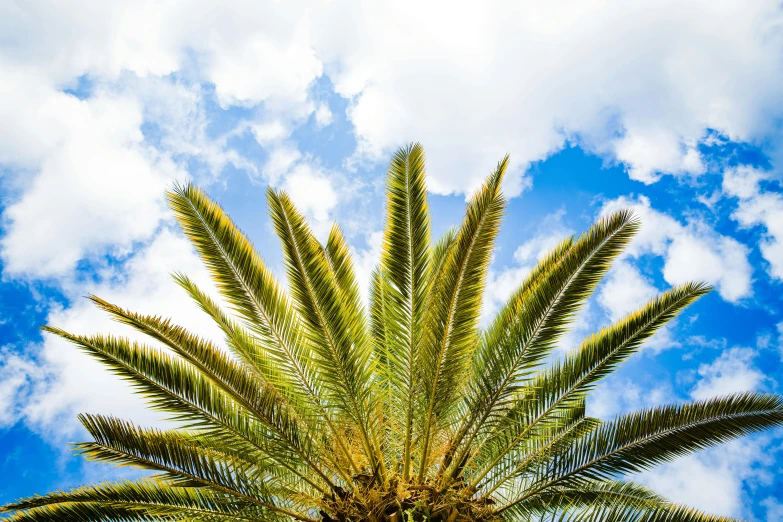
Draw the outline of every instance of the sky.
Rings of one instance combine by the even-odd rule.
[[[84,439],[76,413],[110,413],[147,424],[161,421],[122,382],[71,346],[37,330],[46,323],[77,333],[126,332],[82,298],[91,293],[129,309],[168,316],[203,335],[220,336],[169,277],[177,269],[208,286],[208,276],[167,210],[163,191],[177,182],[195,181],[220,203],[249,236],[274,272],[284,278],[280,248],[266,211],[266,186],[287,190],[322,239],[337,220],[353,246],[358,273],[365,282],[380,256],[385,170],[390,154],[407,143],[419,140],[425,148],[434,236],[460,221],[466,199],[507,152],[512,157],[504,189],[510,200],[486,286],[483,314],[485,322],[547,249],[614,209],[633,208],[642,221],[642,230],[615,264],[560,345],[561,353],[672,285],[702,279],[715,287],[598,388],[588,403],[589,413],[604,419],[634,409],[746,390],[783,392],[783,90],[783,7],[779,0],[618,0],[457,2],[239,1],[106,2],[99,0],[0,0],[0,502],[128,473],[84,462],[70,453],[68,443]],[[715,513],[764,522],[783,521],[783,430],[764,433],[684,458],[634,477],[671,498]]]

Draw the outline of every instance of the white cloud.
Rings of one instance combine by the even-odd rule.
[[[779,522],[783,521],[783,504],[773,497],[769,497],[762,501],[762,505],[766,508],[767,512],[766,518],[766,522]]]
[[[696,147],[712,128],[736,140],[755,140],[772,131],[782,109],[778,89],[782,76],[781,33],[775,29],[781,18],[780,4],[774,0],[745,3],[701,0],[636,3],[592,0],[550,3],[530,2],[498,2],[454,9],[446,2],[417,3],[404,1],[363,6],[359,17],[352,2],[332,2],[315,30],[314,44],[324,58],[326,71],[339,93],[352,98],[349,117],[355,126],[361,154],[384,158],[389,150],[410,139],[422,140],[430,158],[431,188],[438,193],[470,190],[503,153],[512,152],[513,176],[519,178],[527,164],[562,148],[568,139],[578,138],[587,148],[625,162],[632,176],[649,183],[661,172],[695,175],[706,169]],[[361,19],[360,27],[348,20]]]
[[[736,168],[725,170],[723,180],[723,191],[729,196],[739,198],[738,207],[732,214],[732,218],[742,226],[747,227],[762,225],[766,231],[766,235],[761,241],[760,246],[761,254],[769,264],[769,272],[772,277],[779,280],[783,280],[783,197],[780,193],[769,191],[762,191],[759,182],[770,178],[770,174],[766,172],[746,166],[741,166]]]
[[[8,346],[0,352],[0,428],[12,425],[17,421],[21,411],[23,399],[19,393],[29,385],[29,380],[36,372],[35,364],[30,360],[14,352]]]
[[[734,303],[752,294],[751,281],[752,269],[747,259],[748,249],[732,238],[718,234],[701,221],[695,220],[684,225],[670,216],[652,208],[649,199],[643,195],[636,199],[622,197],[606,202],[600,213],[605,214],[623,208],[632,208],[641,221],[642,228],[626,251],[630,257],[652,254],[664,257],[663,278],[670,284],[674,285],[694,281],[705,281],[714,285],[723,299]]]
[[[700,365],[697,371],[700,378],[691,392],[691,396],[695,399],[700,400],[722,395],[746,391],[753,391],[763,384],[766,379],[765,375],[754,366],[753,362],[758,353],[750,348],[734,347],[724,351],[713,363]]]
[[[209,127],[212,122],[205,101],[205,89],[198,85],[192,85],[155,77],[147,78],[132,78],[125,80],[116,88],[128,96],[136,96],[143,109],[144,124],[154,125],[156,137],[160,140],[157,148],[172,156],[184,156],[202,161],[206,166],[209,177],[214,179],[220,175],[224,167],[230,164],[253,175],[258,175],[257,167],[228,145],[230,139],[249,130],[257,136],[266,129],[267,135],[275,131],[270,128],[264,129],[262,123],[254,124],[244,122],[221,135],[211,136]],[[203,182],[205,176],[194,176]]]
[[[306,163],[300,163],[288,174],[282,188],[287,192],[300,211],[308,217],[315,234],[321,239],[328,237],[328,231],[330,227],[330,213],[338,202],[338,196],[331,179],[326,173]]]
[[[661,173],[680,175],[684,174],[697,175],[704,173],[706,169],[700,154],[693,143],[688,145],[682,144],[676,134],[664,129],[658,129],[645,132],[629,132],[615,142],[615,154],[618,160],[625,163],[629,166],[628,171],[630,177],[647,184],[653,183],[661,178]]]
[[[304,214],[317,237],[325,242],[334,217],[334,213],[338,204],[344,203],[352,197],[358,187],[357,183],[350,184],[343,174],[323,167],[309,155],[305,155],[293,144],[283,141],[270,144],[267,159],[261,170],[269,184],[286,192],[300,211]]]
[[[733,139],[752,140],[770,131],[781,111],[777,90],[783,71],[779,65],[780,34],[771,29],[781,15],[778,3],[767,0],[748,6],[702,0],[645,7],[599,0],[544,6],[532,2],[497,4],[480,9],[446,9],[446,3],[417,6],[415,18],[396,16],[412,9],[408,3],[378,3],[360,8],[345,2],[264,4],[233,0],[216,9],[207,1],[129,6],[121,3],[85,2],[77,10],[67,3],[54,0],[41,4],[16,4],[0,7],[1,30],[0,62],[4,78],[0,162],[40,173],[21,183],[19,199],[28,201],[4,217],[21,222],[48,206],[53,195],[27,193],[64,169],[104,173],[105,180],[135,172],[133,186],[146,193],[134,194],[135,206],[118,208],[136,218],[114,223],[101,212],[101,204],[117,209],[116,182],[106,194],[90,179],[96,197],[75,201],[61,228],[87,230],[82,221],[105,222],[118,238],[91,229],[74,238],[61,256],[34,249],[63,236],[57,226],[31,234],[20,224],[11,226],[5,250],[7,272],[24,270],[37,275],[61,274],[89,252],[148,239],[160,219],[160,187],[179,174],[168,155],[184,154],[204,160],[213,174],[229,163],[253,172],[254,166],[225,146],[229,136],[208,139],[201,101],[205,92],[170,81],[154,81],[172,73],[189,85],[211,85],[221,105],[259,106],[258,120],[241,126],[265,146],[289,137],[293,129],[313,114],[317,125],[327,125],[332,118],[328,105],[314,101],[310,88],[325,73],[338,93],[350,99],[349,112],[359,144],[358,157],[386,159],[389,150],[413,138],[423,141],[429,155],[430,188],[437,193],[471,192],[505,152],[511,152],[513,162],[506,189],[513,196],[531,184],[522,174],[529,162],[543,158],[576,138],[588,149],[626,163],[632,176],[651,182],[662,172],[697,175],[705,170],[696,146],[712,128]],[[94,94],[82,101],[59,92],[83,77],[96,84],[128,85],[121,96]],[[162,154],[150,149],[139,133],[144,120],[186,122],[166,129]],[[723,277],[721,293],[732,301],[744,295],[743,278],[734,285]],[[67,187],[84,196],[78,176],[57,175]],[[29,266],[11,252],[20,250],[36,259]],[[270,181],[276,184],[274,158],[269,160]],[[777,243],[764,246],[770,257],[776,254]],[[623,19],[622,25],[601,14],[607,12]],[[729,245],[721,253],[737,253]]]
[[[264,3],[236,0],[216,4],[206,1],[135,5],[116,2],[85,1],[76,9],[68,2],[52,0],[42,3],[10,4],[0,7],[1,55],[14,65],[24,64],[38,74],[42,83],[58,88],[72,84],[82,75],[115,82],[128,72],[140,77],[176,75],[212,85],[221,105],[264,106],[264,112],[289,121],[303,121],[314,112],[319,126],[328,123],[327,109],[311,100],[310,87],[326,74],[338,93],[350,99],[349,117],[355,127],[360,156],[386,160],[389,151],[410,140],[422,140],[430,158],[431,188],[438,193],[470,192],[505,152],[513,153],[509,189],[513,196],[530,184],[522,175],[528,164],[560,149],[575,139],[589,149],[625,163],[632,177],[651,183],[663,173],[698,175],[706,169],[696,145],[710,139],[706,131],[711,128],[734,140],[755,141],[775,132],[783,108],[777,91],[783,76],[779,2],[772,0],[744,3],[702,0],[653,2],[640,5],[619,0],[570,1],[551,4],[506,1],[453,9],[448,2],[379,2],[358,7],[349,1]]]
[[[183,181],[190,176],[174,162],[194,159],[204,163],[212,179],[229,164],[257,175],[256,167],[226,144],[238,133],[253,132],[260,142],[283,139],[295,124],[305,121],[316,109],[308,90],[322,72],[322,64],[310,43],[309,21],[299,7],[287,3],[285,9],[238,1],[215,10],[211,2],[155,4],[135,6],[97,1],[81,3],[78,9],[56,0],[37,5],[0,5],[0,75],[4,78],[0,90],[4,102],[0,108],[0,163],[13,173],[4,179],[4,189],[10,190],[3,216],[5,233],[0,248],[5,275],[62,278],[82,259],[130,249],[135,242],[148,241],[167,214],[162,191],[174,180]],[[213,88],[220,104],[250,106],[263,103],[263,117],[257,122],[241,122],[237,128],[215,137],[204,105]],[[87,87],[82,100],[61,90],[79,85],[80,78]],[[155,127],[151,139],[141,132],[147,123]],[[321,108],[317,118],[324,123],[328,114]],[[190,163],[191,175],[199,175],[198,167]]]
[[[315,112],[315,117],[316,123],[319,127],[323,127],[327,126],[331,124],[333,120],[333,115],[328,105],[324,103],[319,105]]]
[[[310,42],[309,20],[304,5],[290,2],[283,6],[236,0],[222,3],[219,10],[209,1],[132,5],[115,2],[88,1],[75,8],[67,2],[53,0],[40,4],[13,4],[0,8],[4,41],[0,51],[41,70],[55,84],[64,86],[83,74],[115,80],[126,70],[142,77],[152,75],[163,76],[176,72],[203,75],[204,80],[213,84],[222,104],[254,104],[265,101],[274,110],[313,111],[308,101],[308,88],[322,72],[322,65]]]
[[[251,130],[257,142],[262,145],[287,138],[290,134],[290,129],[282,122],[278,119],[275,120],[258,123],[251,125]]]
[[[105,369],[102,365],[67,342],[50,334],[45,334],[42,344],[29,347],[25,356],[3,353],[0,372],[3,376],[3,397],[10,398],[0,404],[0,422],[7,425],[21,420],[34,430],[55,439],[72,435],[77,428],[76,414],[80,412],[116,414],[142,422],[158,421],[160,415],[149,411],[139,397],[133,394],[127,384]],[[149,341],[128,327],[118,324],[81,296],[92,293],[118,305],[139,312],[166,316],[198,333],[219,343],[223,340],[219,331],[169,276],[175,269],[188,274],[208,291],[212,288],[207,276],[189,242],[180,235],[166,230],[118,268],[108,268],[102,272],[100,283],[69,282],[65,290],[71,300],[68,308],[53,308],[47,319],[47,323],[77,334],[114,333]]]
[[[616,260],[605,281],[598,290],[597,301],[603,308],[611,322],[615,322],[644,305],[661,292],[631,263],[626,259]],[[644,348],[655,353],[681,345],[672,335],[672,322],[662,328],[650,339],[645,342]]]
[[[367,247],[364,249],[358,249],[351,247],[356,276],[362,298],[365,305],[369,305],[369,292],[372,272],[379,263],[381,257],[383,237],[383,231],[375,231],[367,234]]]
[[[0,109],[0,119],[5,122],[0,140],[0,161],[23,172],[37,171],[36,175],[17,179],[20,195],[3,212],[6,232],[0,243],[5,274],[40,277],[61,276],[74,268],[77,262],[86,255],[109,247],[128,248],[133,242],[149,238],[166,214],[163,191],[174,178],[186,179],[187,175],[167,158],[145,144],[141,132],[142,110],[135,98],[100,92],[86,101],[41,85],[29,90],[15,88],[37,82],[37,77],[20,69],[4,67],[0,60],[0,69],[10,74],[0,86],[0,95],[5,101]]]

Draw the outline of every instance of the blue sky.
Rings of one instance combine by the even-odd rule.
[[[743,390],[782,391],[783,378],[783,192],[780,185],[783,154],[783,9],[778,1],[583,1],[544,6],[536,2],[497,2],[491,8],[445,3],[312,3],[209,2],[129,4],[118,2],[0,2],[0,443],[0,502],[115,475],[119,471],[87,464],[69,454],[67,444],[84,436],[75,419],[77,412],[112,413],[148,424],[160,421],[123,384],[76,350],[37,331],[47,322],[78,333],[127,332],[90,307],[81,296],[94,293],[128,308],[170,316],[205,335],[216,334],[168,277],[177,268],[204,282],[207,276],[164,205],[163,190],[177,181],[196,181],[224,206],[282,278],[280,248],[266,213],[266,186],[287,189],[322,237],[334,220],[340,222],[355,249],[357,270],[366,278],[379,257],[384,171],[391,152],[410,141],[421,141],[427,152],[434,234],[460,221],[465,199],[506,152],[511,154],[511,170],[505,189],[511,200],[487,284],[484,317],[493,312],[544,251],[565,235],[579,232],[611,208],[633,207],[644,222],[642,232],[620,259],[561,344],[564,351],[669,286],[698,278],[715,285],[715,291],[692,307],[597,390],[588,407],[603,419],[631,409]],[[637,477],[670,497],[717,513],[766,522],[783,521],[783,433],[774,431],[686,458]]]

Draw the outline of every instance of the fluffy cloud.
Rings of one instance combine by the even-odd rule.
[[[549,3],[507,1],[453,10],[447,2],[410,2],[378,3],[358,9],[352,2],[332,2],[318,26],[313,25],[315,46],[325,59],[325,69],[339,93],[352,99],[349,116],[355,127],[362,154],[381,157],[403,140],[420,139],[428,150],[432,174],[431,188],[440,194],[472,188],[504,152],[511,152],[517,182],[526,165],[561,148],[567,140],[577,140],[590,149],[626,163],[632,177],[649,183],[664,173],[698,175],[706,169],[697,147],[711,128],[736,140],[754,140],[771,131],[781,110],[778,88],[781,77],[781,33],[774,28],[781,18],[780,4],[774,0],[746,3],[701,0],[635,3],[592,0]],[[361,26],[348,21],[361,19]]]
[[[349,182],[344,173],[324,168],[313,158],[303,154],[295,145],[284,141],[270,143],[268,147],[268,157],[261,169],[265,180],[272,186],[286,192],[300,211],[304,214],[317,237],[322,241],[326,241],[338,204],[348,202],[356,193],[361,184]]]
[[[700,221],[696,220],[683,224],[666,214],[652,209],[648,197],[640,196],[636,199],[621,197],[605,203],[601,211],[603,215],[622,208],[632,208],[642,222],[642,228],[627,250],[630,257],[652,254],[664,257],[663,277],[670,284],[674,285],[694,281],[705,281],[714,285],[723,299],[732,302],[736,302],[752,294],[751,281],[752,270],[747,258],[747,248],[732,238],[720,235]]]
[[[239,134],[251,132],[262,145],[281,141],[312,115],[318,127],[331,122],[331,109],[312,98],[312,87],[323,75],[350,102],[348,112],[358,143],[357,158],[386,159],[388,151],[413,138],[423,141],[429,154],[430,188],[437,193],[471,192],[504,153],[512,152],[512,167],[506,188],[512,196],[531,184],[523,175],[526,166],[576,140],[590,150],[627,164],[631,176],[649,183],[664,173],[698,175],[706,169],[697,147],[710,128],[736,140],[753,140],[773,131],[781,110],[777,88],[783,75],[780,64],[781,32],[773,30],[782,13],[774,0],[745,5],[697,0],[640,6],[596,0],[545,6],[532,2],[497,3],[485,9],[448,9],[445,2],[413,7],[409,1],[358,7],[350,2],[263,4],[233,0],[216,9],[206,1],[129,6],[121,3],[85,2],[76,10],[66,2],[53,0],[39,4],[13,4],[0,7],[0,68],[4,77],[0,162],[33,174],[17,184],[17,202],[5,214],[7,232],[3,249],[7,274],[24,271],[36,276],[61,275],[87,254],[148,239],[161,219],[160,187],[182,174],[169,158],[180,155],[202,159],[214,174],[230,163],[255,174],[254,165],[225,147],[232,134],[208,138],[200,102],[213,91],[222,107],[239,106],[259,109],[252,120],[234,130]],[[93,93],[84,101],[60,92],[81,78],[101,84],[132,85],[120,95]],[[140,127],[149,120],[187,122],[164,129],[162,152],[147,146]],[[743,296],[745,281],[722,278],[721,293],[731,301]],[[58,203],[49,226],[33,231],[23,224]],[[207,89],[185,88],[158,79],[171,75]],[[326,190],[314,213],[330,206],[332,191]],[[105,206],[129,217],[120,222],[102,211]],[[133,197],[117,198],[118,188],[132,185]],[[61,230],[81,230],[65,246]],[[67,208],[56,197],[59,193],[72,198]],[[772,257],[778,248],[772,242],[765,247]],[[105,223],[107,227],[85,227],[87,223]],[[735,253],[729,245],[721,254]]]
[[[773,497],[769,497],[762,502],[767,511],[767,515],[766,522],[778,522],[783,520],[783,504]]]
[[[724,351],[713,363],[700,365],[697,371],[700,378],[691,392],[693,398],[699,400],[732,393],[755,390],[766,380],[764,374],[754,366],[753,361],[757,355],[756,351],[750,348],[734,347]]]
[[[369,292],[372,272],[379,263],[381,258],[383,238],[383,231],[376,231],[368,234],[366,238],[367,248],[361,249],[351,246],[355,271],[361,297],[367,306],[369,303]]]
[[[295,2],[265,4],[234,0],[219,5],[205,1],[130,6],[119,2],[83,2],[77,10],[67,2],[54,1],[0,6],[0,27],[5,35],[0,53],[39,72],[43,81],[60,88],[85,75],[115,81],[128,72],[140,77],[178,75],[212,85],[222,107],[263,105],[266,115],[282,115],[283,120],[301,120],[314,112],[319,126],[329,122],[328,111],[311,99],[310,88],[326,74],[337,92],[351,101],[348,115],[355,128],[359,156],[386,159],[388,151],[413,138],[424,142],[430,156],[431,188],[438,193],[469,192],[504,153],[512,152],[513,166],[508,188],[513,195],[530,184],[522,175],[527,165],[577,140],[589,149],[625,163],[632,177],[649,183],[663,174],[698,175],[706,170],[697,146],[712,129],[734,140],[754,141],[774,132],[782,109],[777,88],[783,76],[779,2],[763,0],[751,4],[708,0],[649,2],[641,5],[615,0],[568,1],[545,6],[535,2],[502,2],[453,10],[448,2],[383,2],[360,6],[348,1],[307,3]]]
[[[746,166],[741,166],[736,168],[725,170],[723,180],[723,190],[726,195],[738,198],[738,208],[732,213],[732,218],[744,227],[763,226],[766,233],[760,244],[760,249],[763,257],[769,264],[769,272],[772,277],[783,281],[783,197],[779,192],[763,191],[760,186],[760,181],[770,179],[770,173]]]
[[[605,282],[598,295],[598,301],[604,308],[612,321],[616,321],[644,304],[659,293],[656,288],[628,261],[617,261],[610,271]]]
[[[0,95],[5,101],[0,109],[0,118],[5,122],[0,137],[0,162],[24,172],[32,171],[38,174],[18,178],[17,197],[4,211],[5,233],[0,244],[5,273],[39,277],[60,276],[71,270],[86,253],[107,248],[129,248],[134,241],[146,240],[154,231],[165,214],[163,190],[174,178],[188,178],[170,160],[145,144],[140,128],[143,119],[140,105],[133,98],[101,92],[85,101],[42,85],[27,90],[17,88],[37,81],[22,70],[4,68],[0,60],[0,69],[10,73],[0,87]]]
[[[263,138],[262,123],[245,123],[219,136],[209,126],[215,122],[206,116],[205,101],[213,91],[222,107],[264,105],[264,122],[281,122],[273,138],[284,138],[291,126],[315,113],[320,124],[327,125],[330,115],[327,106],[317,110],[308,90],[322,72],[322,64],[310,44],[309,18],[291,15],[301,10],[290,3],[285,10],[240,1],[216,11],[210,2],[131,6],[119,3],[85,2],[76,9],[64,2],[52,1],[37,5],[0,5],[0,29],[5,37],[0,45],[0,95],[5,100],[0,110],[0,162],[12,175],[3,178],[5,194],[4,233],[0,247],[4,275],[64,278],[81,259],[128,252],[136,242],[148,242],[167,215],[162,191],[173,182],[190,178],[183,165],[202,182],[215,178],[229,164],[255,175],[258,169],[226,144],[235,136],[250,131]],[[81,91],[82,99],[63,91],[72,87]],[[199,176],[203,164],[209,177]]]
[[[610,270],[605,281],[598,291],[597,300],[605,312],[611,322],[615,322],[647,303],[651,299],[660,293],[656,287],[631,263],[627,260],[617,260]],[[655,353],[680,345],[675,339],[672,333],[672,322],[661,328],[653,337],[645,342],[644,348]]]
[[[283,188],[291,197],[293,201],[304,214],[309,216],[316,222],[326,222],[329,218],[329,213],[337,203],[338,197],[330,179],[321,172],[306,164],[298,164],[286,178]]]
[[[304,5],[291,2],[283,6],[267,5],[241,0],[221,3],[220,8],[207,1],[136,5],[90,1],[82,3],[77,10],[67,2],[52,0],[41,4],[7,5],[0,7],[5,52],[18,61],[38,68],[55,84],[64,85],[83,75],[117,80],[126,70],[140,76],[163,76],[177,72],[195,75],[214,85],[219,99],[224,105],[268,103],[272,109],[308,109],[308,88],[322,72],[322,62],[316,55],[310,42],[309,19]]]

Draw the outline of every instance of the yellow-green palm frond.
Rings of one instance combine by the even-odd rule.
[[[221,294],[233,308],[245,321],[247,326],[257,334],[268,350],[294,354],[301,349],[299,321],[283,289],[265,265],[247,238],[233,223],[218,205],[213,202],[199,189],[187,184],[168,193],[169,202],[182,229],[194,244]]]
[[[775,395],[749,392],[695,402],[658,407],[626,414],[602,425],[552,459],[547,474],[537,488],[547,488],[557,484],[574,484],[586,479],[600,479],[645,470],[678,457],[780,424],[783,420],[783,398]],[[551,477],[551,470],[557,470],[556,478]]]
[[[416,352],[421,342],[427,295],[430,240],[430,221],[425,180],[425,157],[420,143],[400,149],[393,157],[388,170],[386,221],[378,284],[383,284],[383,307],[387,328],[384,350],[384,376],[388,381],[388,417],[390,421],[390,443],[401,447],[399,459],[404,480],[408,480],[411,468],[414,421],[418,380],[416,369]]]
[[[285,193],[268,190],[270,212],[278,235],[282,243],[292,297],[303,322],[307,338],[314,353],[313,361],[318,365],[322,388],[330,404],[336,405],[346,421],[351,423],[358,433],[365,458],[370,462],[374,473],[383,473],[384,460],[381,456],[377,433],[373,429],[370,411],[375,400],[372,394],[372,348],[366,323],[352,313],[354,308],[345,300],[325,251],[317,241],[302,215]]]
[[[607,481],[585,483],[581,488],[560,488],[543,494],[539,494],[506,510],[511,515],[521,519],[558,522],[701,522],[739,522],[732,518],[709,515],[696,510],[672,503],[647,487],[630,482]]]
[[[290,516],[250,501],[245,501],[205,488],[180,487],[153,480],[146,479],[138,481],[128,481],[100,484],[75,489],[65,492],[59,491],[43,496],[30,497],[4,507],[1,511],[19,511],[9,519],[15,522],[35,522],[57,520],[73,522],[134,521],[190,521],[201,520],[228,521],[283,520],[290,520]],[[297,513],[297,519],[306,521],[313,520]]]
[[[447,425],[460,397],[459,392],[475,346],[486,274],[495,240],[505,208],[506,201],[500,189],[508,163],[507,156],[500,163],[467,205],[465,218],[437,273],[433,274],[434,278],[427,303],[426,333],[422,340],[418,364],[422,373],[423,397],[422,439],[418,475],[420,480],[426,476],[432,460],[432,441],[438,431]]]

